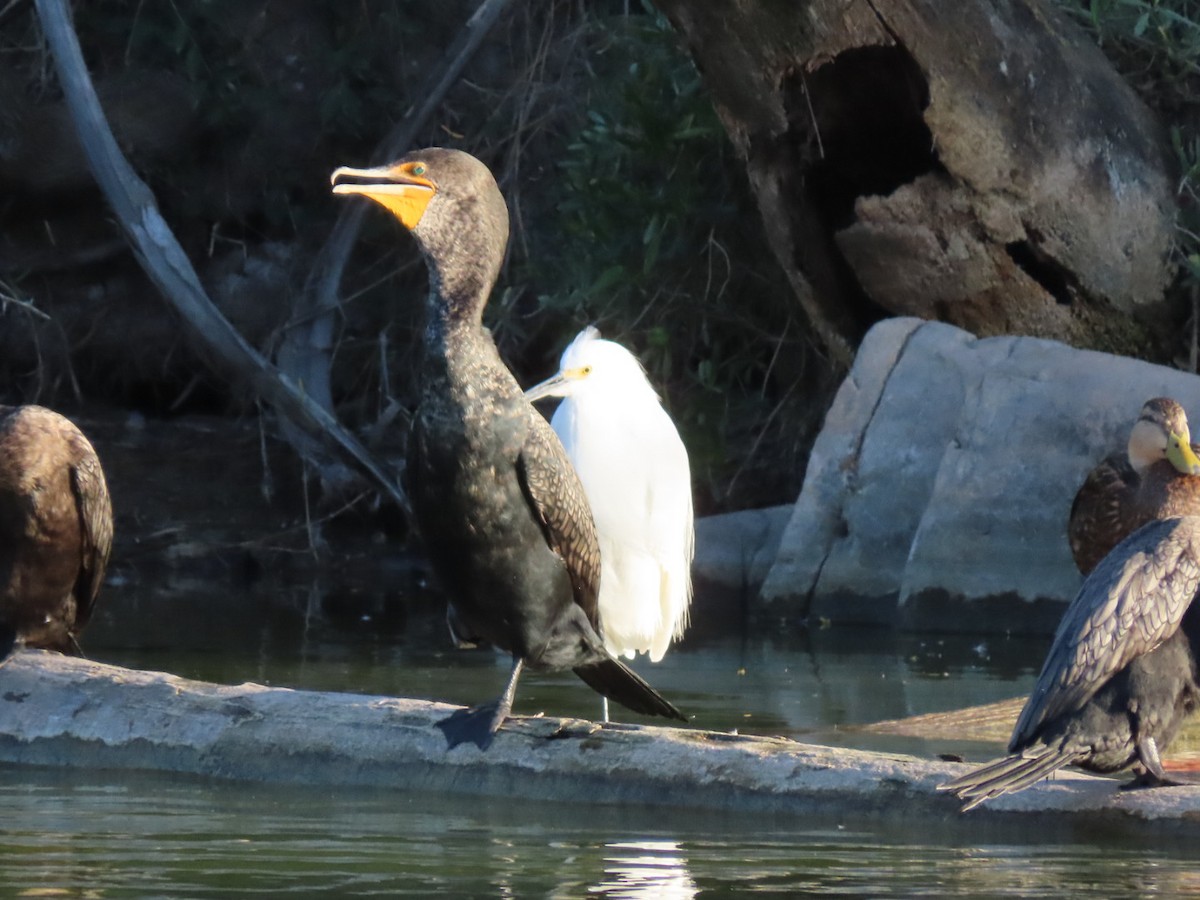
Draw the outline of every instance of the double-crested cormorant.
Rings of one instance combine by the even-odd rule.
[[[693,508],[688,453],[638,360],[620,344],[600,338],[598,330],[589,326],[563,351],[558,374],[525,392],[530,401],[549,396],[563,397],[551,421],[579,475],[594,515],[600,548],[602,572],[599,605],[608,651],[631,658],[644,651],[654,663],[662,659],[670,642],[686,629],[691,593],[690,568],[694,550]]]
[[[507,685],[498,700],[454,714],[440,724],[451,747],[467,741],[486,749],[509,711],[523,665],[544,669],[571,669],[593,689],[635,711],[684,720],[680,712],[605,649],[597,603],[601,564],[594,525],[580,482],[551,426],[530,406],[482,323],[482,312],[501,266],[508,236],[508,209],[488,168],[461,151],[433,148],[410,153],[392,165],[371,169],[340,168],[333,173],[334,193],[363,195],[385,206],[413,233],[430,271],[430,287],[420,401],[409,442],[406,478],[417,522],[433,567],[451,597],[448,620],[458,643],[485,642],[512,653],[514,663]]]
[[[92,445],[72,422],[51,410],[32,405],[15,407],[0,406],[0,658],[7,656],[16,642],[32,647],[79,653],[78,637],[90,617],[110,553],[113,534],[112,508],[102,468]]]
[[[967,801],[964,811],[990,798],[1027,787],[1065,765],[1074,765],[1097,773],[1112,773],[1133,765],[1137,777],[1131,787],[1184,783],[1166,776],[1159,757],[1200,698],[1196,652],[1200,629],[1200,612],[1192,602],[1200,583],[1200,517],[1186,516],[1152,521],[1124,540],[1093,569],[1064,614],[1032,694],[1022,710],[1009,743],[1010,755],[941,786]]]
[[[1145,403],[1131,431],[1126,452],[1111,454],[1091,471],[1074,499],[1068,525],[1068,539],[1077,567],[1085,576],[1124,538],[1141,526],[1155,519],[1183,515],[1200,515],[1200,470],[1200,461],[1190,445],[1190,434],[1186,413],[1177,402],[1169,398],[1156,398]]]

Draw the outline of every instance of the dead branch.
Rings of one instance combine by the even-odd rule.
[[[198,349],[211,366],[247,384],[285,418],[337,448],[337,453],[362,472],[407,513],[409,507],[404,492],[354,436],[342,427],[330,410],[313,401],[293,380],[265,360],[219,312],[204,291],[196,272],[159,211],[151,190],[135,173],[119,149],[99,103],[83,58],[65,0],[35,0],[35,6],[66,100],[90,168],[125,233],[140,264],[165,299],[190,328]]]
[[[334,328],[334,313],[339,305],[338,291],[347,260],[357,238],[366,208],[366,204],[348,204],[343,206],[336,223],[315,259],[277,357],[281,369],[305,387],[311,397],[327,409],[333,409],[330,383]],[[431,74],[417,95],[422,98],[388,134],[374,151],[372,162],[381,163],[394,159],[410,148],[418,133],[437,109],[484,38],[511,0],[483,0],[447,53],[442,66]]]

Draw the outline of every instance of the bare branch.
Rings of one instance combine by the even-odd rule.
[[[331,443],[346,460],[377,484],[380,489],[406,511],[410,510],[404,492],[351,433],[344,429],[329,410],[314,402],[299,386],[260,355],[222,315],[207,296],[192,265],[160,213],[150,188],[138,177],[120,151],[102,111],[84,61],[65,0],[36,0],[35,6],[71,114],[92,173],[111,206],[141,266],[165,298],[191,329],[196,344],[211,366],[246,383],[281,414],[311,434]]]

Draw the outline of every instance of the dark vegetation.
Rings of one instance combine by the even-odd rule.
[[[512,5],[417,142],[462,147],[483,158],[497,174],[514,216],[509,260],[487,316],[507,361],[526,385],[552,372],[562,347],[587,322],[632,347],[659,385],[692,453],[699,513],[789,501],[799,488],[807,452],[842,371],[823,354],[764,240],[745,174],[701,88],[699,77],[662,17],[638,2],[555,1]],[[96,0],[75,5],[76,28],[117,135],[225,313],[255,345],[273,352],[313,257],[338,213],[327,175],[338,164],[365,165],[381,135],[415,102],[426,72],[445,54],[476,2],[343,4],[325,0],[176,0],[170,3]],[[75,408],[97,404],[159,417],[191,412],[259,415],[244,389],[208,372],[126,248],[75,147],[29,2],[0,6],[0,360],[0,398]],[[333,378],[338,415],[385,456],[398,457],[403,444],[402,409],[411,403],[415,361],[411,349],[424,291],[424,271],[406,235],[382,215],[370,215],[344,283]],[[1195,294],[1200,275],[1194,184],[1200,168],[1194,97],[1200,54],[1195,3],[1067,2],[1147,101],[1171,123],[1182,166],[1179,291]]]
[[[513,5],[417,142],[466,148],[492,165],[510,202],[514,227],[507,266],[487,316],[503,352],[523,384],[550,374],[565,343],[589,321],[635,350],[661,390],[691,449],[702,511],[785,501],[794,496],[829,384],[764,243],[742,170],[669,27],[649,9],[562,1]],[[436,65],[475,3],[350,5],[322,0],[148,4],[100,0],[75,6],[77,32],[113,128],[225,313],[251,341],[271,352],[289,315],[290,303],[337,211],[327,177],[337,164],[368,164],[372,147],[415,100],[426,70]],[[21,100],[5,117],[1,138],[29,148],[0,158],[0,272],[5,300],[0,316],[0,389],[6,398],[65,406],[101,403],[160,416],[188,412],[251,413],[244,390],[205,371],[167,308],[139,273],[74,147],[45,138],[44,118],[69,133],[29,4],[0,18],[5,93]],[[399,452],[403,429],[379,427],[389,409],[410,403],[415,361],[410,349],[424,298],[424,271],[406,235],[384,216],[370,216],[344,283],[334,382],[339,415],[389,456]]]

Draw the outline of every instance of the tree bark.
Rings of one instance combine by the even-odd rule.
[[[821,340],[844,366],[865,329],[884,314],[913,315],[952,323],[982,336],[1018,332],[1159,359],[1171,312],[1162,295],[1171,278],[1174,207],[1171,155],[1161,126],[1083,32],[1037,0],[815,0],[800,5],[749,0],[662,0],[661,5],[688,44],[729,133],[744,159],[775,254]]]

